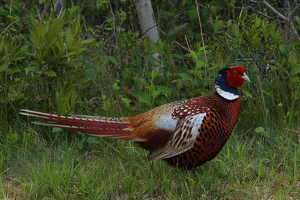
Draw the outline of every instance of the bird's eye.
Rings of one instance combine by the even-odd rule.
[[[235,70],[234,69],[233,74],[237,74],[237,71]]]

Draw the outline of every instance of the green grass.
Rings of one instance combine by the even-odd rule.
[[[127,141],[100,138],[96,139],[80,134],[73,135],[73,131],[61,131],[29,123],[33,119],[18,115],[18,111],[11,108],[0,110],[0,199],[145,199],[291,199],[300,197],[299,163],[300,159],[300,149],[297,129],[299,125],[288,118],[286,108],[278,107],[275,97],[271,99],[258,90],[251,90],[254,97],[243,96],[241,113],[236,127],[227,143],[217,157],[192,171],[187,172],[180,169],[173,168],[160,160],[149,162],[146,158],[148,154],[137,145]],[[127,107],[121,102],[118,94],[122,94],[122,91],[112,87],[114,82],[109,73],[100,72],[104,74],[93,84],[94,88],[90,88],[86,90],[87,95],[81,93],[80,96],[89,96],[84,102],[95,96],[99,97],[97,102],[88,103],[77,103],[74,113],[79,114],[110,116],[114,117],[135,115],[150,109],[149,105],[143,104],[138,101]],[[179,96],[167,101],[172,101],[184,98],[181,93],[174,93]],[[49,106],[33,105],[41,108],[45,111],[49,110]],[[169,79],[162,84],[172,88]],[[264,127],[263,132],[254,131],[258,127]],[[105,94],[106,98],[101,99]],[[293,108],[288,111],[293,112]]]
[[[256,98],[243,97],[241,113],[236,127],[227,143],[217,157],[192,171],[187,172],[180,169],[173,168],[160,160],[149,162],[146,158],[148,153],[136,145],[127,141],[99,138],[95,140],[83,134],[78,134],[74,136],[72,131],[61,131],[29,123],[33,119],[18,115],[18,111],[11,108],[4,111],[0,116],[0,142],[0,199],[147,199],[291,199],[300,197],[300,185],[299,172],[300,150],[297,128],[298,124],[288,123],[284,110],[258,91]],[[131,107],[126,107],[120,103],[114,104],[112,99],[118,100],[116,91],[110,86],[114,83],[99,79],[99,83],[93,84],[100,87],[86,91],[97,96],[107,95],[106,99],[99,98],[97,103],[91,104],[78,103],[75,112],[79,114],[110,116],[128,116],[138,114],[151,108],[137,102]],[[258,127],[263,127],[265,131],[261,132],[254,131]],[[183,99],[179,95],[177,99]],[[194,175],[196,170],[198,177]],[[48,107],[43,108],[46,112]]]
[[[288,137],[283,133],[270,131],[271,136],[267,139],[259,135],[252,130],[242,130],[240,121],[226,145],[216,158],[195,169],[199,178],[196,177],[194,171],[185,171],[170,167],[160,160],[152,162],[146,160],[147,152],[130,142],[99,138],[100,144],[84,144],[84,149],[79,148],[80,140],[76,139],[71,142],[70,137],[72,132],[53,133],[55,138],[52,144],[47,143],[39,132],[46,132],[52,129],[30,125],[22,119],[16,122],[23,132],[18,140],[24,142],[10,143],[9,133],[1,129],[1,145],[0,166],[3,170],[0,174],[0,199],[7,199],[11,198],[20,199],[214,199],[219,198],[228,199],[285,199],[298,198],[300,193],[299,169],[300,149],[298,140],[292,137]]]

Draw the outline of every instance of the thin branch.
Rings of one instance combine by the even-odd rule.
[[[185,38],[189,51],[190,49],[190,48],[188,40],[186,35],[185,34]]]
[[[22,18],[18,19],[7,26],[0,34],[0,36],[11,26],[16,23],[16,22],[22,20],[20,19]]]
[[[240,12],[239,17],[240,19],[244,8],[244,5],[243,5]],[[240,24],[240,23],[239,21],[238,24],[238,28]]]
[[[180,42],[175,41],[176,44],[180,46],[180,47],[184,49],[188,52],[189,52],[189,49],[188,49],[179,43]],[[160,29],[158,27],[159,32],[160,30],[165,36],[166,34],[166,33]]]
[[[195,0],[196,5],[197,9],[198,19],[199,19],[200,31],[201,36],[202,40],[202,44],[204,48],[205,47],[203,35],[202,28],[201,20],[198,6],[197,0]],[[205,48],[204,49],[204,53],[206,61],[207,62],[208,61]]]
[[[296,12],[300,7],[300,4],[298,4],[292,11],[289,16],[291,19],[293,18]]]
[[[294,36],[295,39],[299,39],[299,35],[296,28],[295,27],[291,19],[290,24],[290,26],[294,35]]]
[[[113,19],[113,34],[115,38],[115,41],[118,47],[119,51],[118,51],[121,62],[122,62],[122,59],[120,49],[119,42],[117,36],[116,21],[114,13],[111,2],[112,1],[108,0],[109,4],[109,5]],[[116,66],[116,67],[119,73],[120,73],[121,69],[119,65]]]
[[[57,16],[58,19],[61,14],[64,8],[64,0],[57,0],[57,1],[54,6],[54,14],[57,15]],[[58,12],[59,11],[60,11],[58,15],[57,14]]]
[[[97,4],[96,0],[94,1],[96,10],[97,15],[96,13],[99,23],[99,25],[101,25],[101,21],[99,13],[97,6]],[[103,29],[103,33],[104,35],[104,31]]]
[[[16,5],[20,7],[24,10],[28,12],[30,11],[28,10],[21,5],[17,3],[5,1],[4,0],[0,0],[3,2]]]
[[[270,16],[266,14],[256,10],[252,7],[250,6],[245,7],[248,8],[257,13],[268,18],[279,21],[279,22],[286,23],[286,21],[282,21],[274,17]]]
[[[284,20],[284,21],[288,21],[291,20],[287,17],[283,15],[273,7],[267,2],[264,0],[256,1],[250,0],[250,2],[262,4],[264,5],[269,9],[276,15],[280,18]]]
[[[116,22],[114,13],[112,7],[110,0],[108,0],[111,12],[113,18],[113,22],[114,28],[113,26],[114,30],[114,33],[116,33]],[[116,39],[117,39],[117,38],[116,37]]]

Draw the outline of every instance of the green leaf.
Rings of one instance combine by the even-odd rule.
[[[179,91],[183,86],[183,82],[184,81],[181,80],[177,81],[176,86],[176,87]]]
[[[167,42],[169,43],[173,41],[173,40],[176,36],[177,35],[173,32],[175,31],[169,31],[171,32],[167,33],[166,38],[167,38]]]
[[[151,99],[150,95],[141,90],[137,90],[139,89],[135,90],[131,93],[139,100],[139,101],[147,104],[150,106],[151,106],[152,102],[151,104]]]
[[[179,75],[185,80],[192,80],[192,78],[189,74],[185,73],[179,73],[181,74],[177,74]]]
[[[87,143],[94,144],[99,144],[100,143],[99,138],[95,137],[88,137],[86,141]]]
[[[86,70],[86,78],[89,79],[89,78],[94,79],[97,77],[97,73],[95,69],[91,68],[90,68]]]
[[[79,6],[75,6],[71,8],[69,12],[71,13],[71,14],[79,9]]]
[[[126,98],[122,98],[120,99],[124,102],[127,107],[129,107],[131,102],[132,102],[130,99]]]
[[[212,14],[216,17],[217,17],[218,9],[216,6],[212,5],[208,7],[210,8],[209,9]]]
[[[22,60],[27,57],[18,57],[14,59],[15,61],[20,60]]]
[[[120,88],[118,85],[118,83],[114,83],[113,86],[114,91],[115,90],[119,90]]]
[[[86,51],[86,48],[82,47],[84,48],[77,49],[77,50],[70,53],[66,55],[62,56],[63,57],[68,57],[76,54],[80,54],[81,52]]]
[[[95,41],[95,38],[90,38],[92,39],[84,40],[80,41],[80,44],[85,45],[85,44],[89,44]]]
[[[15,144],[18,140],[18,134],[16,133],[12,133],[14,134],[10,134],[10,139],[11,139],[13,144]]]
[[[62,128],[54,127],[52,129],[52,133],[62,132],[64,130]]]
[[[23,79],[18,85],[17,92],[19,93],[23,90],[25,83],[25,82]]]
[[[211,4],[216,5],[219,9],[223,9],[226,10],[227,8],[227,3],[225,1],[221,0],[212,0],[211,3]]]
[[[299,73],[300,73],[300,64],[296,69],[295,71],[295,75]],[[1,73],[1,69],[0,71]],[[1,68],[1,67],[0,66],[0,68]]]
[[[189,13],[189,19],[192,21],[198,18],[198,15],[197,10],[191,10]]]
[[[248,91],[247,90],[243,90],[244,95],[249,98],[253,98],[252,94]]]
[[[23,98],[25,94],[24,95],[23,93],[18,95],[15,97],[15,101],[16,99],[17,101]]]
[[[157,71],[153,69],[152,72],[151,77],[151,81],[152,83],[154,79],[158,76],[162,76],[164,74],[157,72]]]
[[[1,65],[3,66],[0,66],[0,73],[4,71],[5,65]]]
[[[224,23],[224,22],[220,20],[216,21],[213,25],[214,29],[214,33],[218,32],[222,27],[223,29]]]
[[[8,28],[12,31],[16,32],[18,31],[14,28]]]
[[[72,42],[74,38],[73,39],[72,29],[70,28],[69,27],[66,33],[66,39],[67,45],[70,45]]]
[[[279,70],[279,68],[278,67],[273,65],[269,65],[269,67],[273,70]]]
[[[291,84],[298,83],[299,83],[299,77],[296,76],[296,77],[291,78],[290,81]]]
[[[14,73],[21,72],[21,70],[19,69],[12,69],[14,70],[10,70],[10,71],[6,73],[7,75],[14,74]]]
[[[171,89],[170,91],[169,87],[165,86],[157,86],[157,90],[158,90],[164,93],[168,96],[171,96],[172,94]]]
[[[255,26],[257,29],[260,25],[262,21],[260,18],[256,18],[255,21]]]
[[[49,71],[45,73],[47,75],[51,77],[54,77],[58,75],[52,70],[49,70]]]
[[[55,19],[51,26],[51,29],[50,30],[53,37],[56,38],[58,34],[62,29],[64,24],[64,20],[63,18],[65,13],[65,9],[61,14],[58,19]]]
[[[255,130],[256,133],[263,133],[264,132],[264,128],[262,127],[257,127]]]
[[[192,50],[190,50],[190,52],[192,56],[194,62],[196,62],[198,59],[197,53]]]
[[[115,64],[118,65],[118,61],[113,57],[111,56],[107,56],[107,58]]]
[[[273,97],[273,92],[263,90],[263,93],[271,97]]]
[[[285,55],[289,53],[290,51],[290,45],[286,45],[282,44],[284,45],[279,45],[279,49],[281,53]]]
[[[206,65],[206,61],[204,60],[197,60],[196,65],[196,69],[198,69]]]
[[[165,12],[158,17],[160,18],[164,18],[173,16],[173,13],[167,12]]]
[[[153,92],[152,90],[152,98],[153,100],[162,92],[158,90],[154,90]]]
[[[68,91],[64,96],[65,103],[68,103],[69,100],[75,96],[75,90],[76,88],[71,86],[71,87]]]
[[[154,91],[155,90],[155,86],[151,85],[149,87],[148,85],[148,89],[151,91]]]
[[[30,71],[39,71],[39,68],[37,67],[26,67],[25,70]]]
[[[41,85],[45,83],[45,81],[44,77],[37,77],[38,83],[39,84]]]

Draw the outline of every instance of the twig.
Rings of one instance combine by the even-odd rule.
[[[82,12],[83,7],[86,1],[87,0],[84,0],[81,6],[80,12],[81,11]],[[96,8],[97,8],[97,7],[96,6]],[[98,14],[98,11],[97,12]]]
[[[253,7],[249,6],[246,7],[257,13],[261,15],[271,19],[276,20],[282,23],[286,23],[286,21],[283,21],[276,18],[268,15],[259,11],[255,10]]]
[[[29,12],[29,10],[25,8],[21,5],[13,2],[5,1],[1,1],[3,2],[16,5],[21,7],[23,10],[23,11],[20,17],[21,22],[23,25],[23,27],[19,30],[19,34],[21,32],[24,27],[25,26],[26,26],[23,20],[23,14],[24,10],[27,12]],[[13,24],[18,21],[19,20],[15,21],[9,25],[6,29],[4,29],[0,35],[8,28]]]
[[[94,2],[95,4],[97,16],[99,23],[99,25],[101,25],[101,21],[99,13],[97,6],[97,4],[96,0]],[[103,33],[104,35],[104,30]]]
[[[197,9],[198,19],[199,19],[200,31],[202,42],[203,47],[206,47],[205,46],[204,40],[203,36],[202,27],[200,15],[198,5],[197,0],[195,0]],[[204,49],[204,51],[206,62],[208,61],[205,48]]]
[[[300,8],[300,4],[299,4],[291,11],[293,12],[291,12],[289,17],[292,18],[293,18],[293,17],[298,9]]]
[[[57,1],[54,6],[54,15],[55,13],[55,16],[60,8],[60,11],[58,15],[57,14],[57,18],[59,18],[64,8],[64,0],[57,0]]]
[[[207,64],[207,69],[209,68],[208,61],[205,48],[204,40],[203,36],[202,27],[200,15],[198,5],[197,0],[195,0],[196,4],[197,11],[199,22],[201,36],[204,53]],[[210,75],[210,72],[207,73]]]
[[[0,35],[2,35],[4,32],[5,31],[12,25],[18,21],[22,20],[20,19],[19,19],[15,21],[10,24],[2,31]]]
[[[114,27],[112,28],[114,29],[113,33],[114,31],[113,35],[114,33],[116,43],[118,47],[119,51],[118,51],[121,62],[122,62],[121,51],[120,53],[120,48],[118,40],[116,33],[116,22],[114,13],[112,7],[110,0],[108,0],[111,12],[113,19],[113,23]],[[121,69],[119,65],[116,66],[118,72],[121,73]]]
[[[190,51],[185,47],[176,41],[175,42],[176,44],[180,46],[180,47],[184,49],[188,52]],[[158,28],[159,32],[160,30],[165,36],[166,34],[166,33],[162,31],[162,30]]]
[[[3,2],[16,5],[20,7],[24,10],[28,12],[30,11],[28,10],[21,5],[17,3],[5,1],[4,0],[0,0]]]
[[[186,35],[185,34],[185,38],[189,51],[190,49],[190,48],[188,40]]]
[[[244,5],[243,5],[239,15],[239,17],[240,19],[243,11]],[[238,22],[238,27],[240,23],[241,22]]]
[[[276,15],[280,18],[284,20],[285,21],[289,21],[290,19],[283,15],[273,7],[267,2],[265,0],[261,0],[257,1],[250,0],[250,2],[261,4],[262,4],[264,5]]]
[[[300,133],[300,131],[293,130],[291,129],[285,128],[285,129],[293,132]]]

